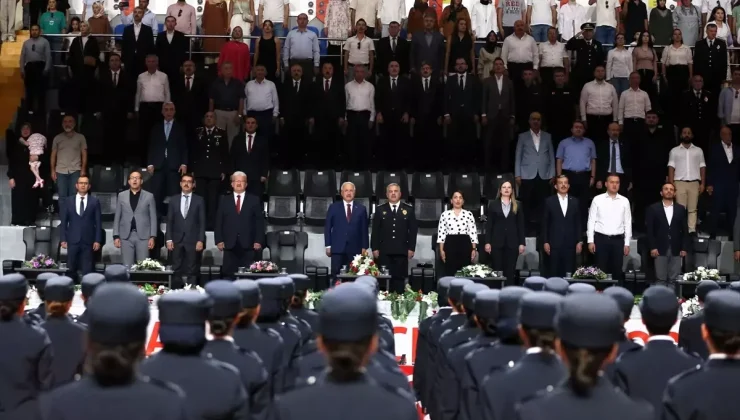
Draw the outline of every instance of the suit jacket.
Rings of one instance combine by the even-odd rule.
[[[604,65],[607,57],[602,45],[599,41],[592,39],[590,46],[584,38],[578,38],[574,37],[567,41],[566,46],[567,51],[576,51],[576,63],[573,67],[573,72],[583,78],[592,76],[596,65]]]
[[[685,124],[690,126],[695,130],[700,130],[706,128],[716,120],[716,106],[713,99],[712,93],[705,89],[700,92],[700,97],[697,98],[694,89],[688,89],[682,94],[680,110],[681,110],[680,120]]]
[[[549,179],[555,177],[555,153],[550,134],[540,130],[540,140],[539,149],[535,148],[531,130],[519,134],[516,147],[515,160],[515,176],[527,180],[531,180],[538,176],[542,179]]]
[[[703,76],[707,86],[711,86],[713,82],[718,84],[726,79],[728,63],[727,60],[727,45],[725,41],[716,37],[713,46],[710,50],[706,37],[696,42],[694,50],[694,75],[699,75]],[[717,95],[721,92],[712,92],[713,94]]]
[[[127,241],[131,236],[131,227],[132,219],[136,219],[137,238],[131,238],[134,239],[147,240],[158,235],[158,224],[156,204],[153,194],[144,190],[140,190],[140,195],[138,203],[135,210],[133,210],[130,201],[130,190],[119,192],[113,226],[113,236]]]
[[[214,127],[210,135],[205,127],[200,127],[196,129],[195,141],[190,146],[191,162],[189,169],[196,177],[214,179],[220,178],[222,174],[226,176],[232,172],[231,167],[231,159],[229,153],[228,135],[225,129]]]
[[[83,48],[81,35],[74,38],[71,43],[67,60],[67,64],[72,72],[73,77],[78,78],[85,78],[92,75],[96,69],[99,61],[100,50],[99,45],[94,36],[89,36]],[[90,57],[94,59],[96,65],[92,66],[85,65],[84,61],[86,57]]]
[[[500,113],[509,118],[515,118],[516,114],[515,95],[513,84],[507,76],[503,76],[502,87],[501,92],[499,92],[495,75],[485,79],[483,83],[481,107],[481,114],[486,114],[488,119],[493,119]]]
[[[216,217],[216,223],[214,231],[214,237],[216,245],[223,242],[226,250],[233,249],[238,243],[243,249],[252,250],[255,242],[264,245],[265,239],[265,227],[264,216],[262,212],[262,206],[258,197],[252,194],[244,193],[240,213],[237,214],[236,210],[234,194],[229,194],[221,197]]]
[[[317,79],[314,83],[314,92],[313,97],[316,101],[310,108],[312,112],[312,116],[316,118],[327,118],[337,120],[344,117],[346,110],[346,105],[345,86],[341,76],[337,77],[336,76],[331,79],[330,83],[329,92],[325,91],[325,79],[322,77]]]
[[[122,53],[122,60],[130,72],[135,71],[134,67],[136,67],[137,62],[143,62],[147,54],[152,54],[156,52],[152,28],[144,24],[141,25],[138,39],[136,38],[133,24],[125,26],[123,34],[121,51]],[[133,73],[132,76],[136,77],[139,73]]]
[[[571,248],[575,254],[575,247],[582,239],[583,232],[582,227],[582,219],[578,199],[569,194],[567,195],[567,207],[565,215],[563,214],[558,195],[554,195],[546,198],[544,203],[543,222],[541,230],[542,238],[542,243],[549,243],[552,248]]]
[[[299,90],[296,92],[293,78],[287,78],[281,87],[279,91],[280,96],[279,101],[280,105],[280,117],[290,120],[300,119],[303,120],[309,118],[313,104],[312,98],[314,89],[311,83],[304,80],[300,81]]]
[[[437,76],[443,68],[445,49],[445,40],[443,35],[434,29],[431,34],[432,38],[431,43],[427,43],[424,31],[419,31],[413,35],[410,47],[410,56],[409,63],[411,71],[420,72],[423,63],[429,64]]]
[[[493,249],[505,248],[517,248],[521,245],[526,245],[525,240],[525,230],[523,208],[521,202],[517,202],[518,208],[516,213],[511,209],[507,217],[505,216],[502,209],[502,203],[500,199],[495,199],[489,206],[487,214],[486,233],[486,243],[491,245]]]
[[[708,180],[707,185],[715,187],[715,190],[720,189],[722,194],[729,194],[736,197],[738,193],[738,184],[740,181],[740,147],[734,143],[731,144],[733,158],[732,162],[728,162],[727,156],[724,149],[724,145],[719,141],[712,145],[707,166],[708,172],[707,176]]]
[[[701,327],[704,322],[704,314],[702,309],[701,311],[681,320],[679,328],[679,339],[678,346],[688,353],[691,354],[695,354],[705,360],[709,357],[709,352],[706,344],[702,338],[701,331]]]
[[[188,209],[187,216],[183,218],[181,206],[183,198],[183,194],[171,195],[168,206],[168,211],[166,219],[166,241],[172,241],[176,244],[194,244],[200,240],[205,246],[206,238],[205,234],[206,218],[204,198],[196,194],[190,193],[189,205]]]
[[[185,128],[180,122],[174,120],[170,130],[169,139],[165,135],[165,122],[161,121],[154,125],[150,133],[150,141],[148,153],[148,160],[147,164],[154,166],[155,170],[177,170],[182,165],[187,165],[189,156],[188,152],[187,135]],[[169,167],[163,167],[166,161]],[[165,150],[167,156],[165,159]]]
[[[254,139],[251,154],[247,150],[247,132],[242,132],[233,139],[230,152],[231,160],[231,169],[234,171],[242,171],[247,175],[248,185],[248,191],[254,194],[261,195],[262,184],[260,180],[261,176],[267,178],[269,173],[269,159],[270,155],[268,141],[264,135],[256,134]]]
[[[391,90],[391,78],[387,76],[382,78],[376,83],[375,96],[375,104],[376,112],[381,113],[387,116],[394,115],[399,117],[410,110],[411,83],[408,78],[399,75],[396,79],[396,90]]]
[[[598,143],[596,151],[596,181],[601,181],[605,182],[608,175],[611,153],[611,141],[603,141]],[[620,138],[617,147],[620,158],[622,168],[627,182],[631,182],[632,174],[631,153],[627,143]]]
[[[411,43],[407,40],[397,35],[396,40],[396,48],[394,52],[391,47],[390,37],[384,37],[379,40],[376,45],[376,65],[377,73],[387,77],[387,72],[388,66],[391,61],[398,61],[400,68],[400,74],[403,75],[408,74],[409,70],[409,64]]]
[[[61,208],[60,213],[60,242],[64,242],[75,245],[90,245],[102,242],[101,233],[101,208],[98,199],[88,193],[85,200],[86,205],[82,215],[78,215],[76,195],[67,198]]]
[[[410,117],[417,119],[436,119],[443,115],[444,87],[437,78],[430,76],[429,81],[429,89],[425,91],[425,85],[423,77],[414,75],[411,79],[411,103],[409,109]]]
[[[202,120],[202,116],[208,111],[209,100],[208,93],[208,82],[203,76],[195,74],[191,80],[191,87],[189,91],[186,87],[186,77],[183,73],[172,77],[167,76],[170,82],[173,102],[175,103],[177,111],[176,119],[180,117],[184,119],[196,119],[197,122],[193,121],[195,127]]]
[[[392,212],[391,205],[387,202],[377,207],[372,223],[371,249],[379,251],[386,255],[405,255],[409,251],[415,251],[417,240],[418,226],[413,207],[408,204],[399,202],[397,210],[395,214]]]
[[[189,46],[189,42],[182,32],[175,30],[173,34],[173,38],[171,42],[168,41],[166,31],[160,32],[156,38],[155,47],[156,53],[159,58],[159,63],[160,70],[167,74],[170,78],[172,84],[172,79],[180,73],[180,68],[187,57]]]
[[[100,89],[100,95],[96,95],[99,101],[98,107],[103,113],[104,118],[113,117],[126,118],[126,114],[130,112],[134,112],[134,107],[135,87],[128,73],[122,68],[119,70],[116,85],[113,84],[113,76],[111,71],[107,68],[100,70],[98,74],[98,85]]]
[[[361,250],[369,248],[368,219],[368,215],[365,207],[357,202],[352,202],[352,216],[349,222],[347,221],[344,201],[340,200],[332,204],[327,211],[324,230],[325,246],[330,247],[333,254],[342,254],[353,256],[361,253]]]
[[[650,250],[657,249],[661,256],[667,256],[669,249],[672,255],[678,256],[681,251],[689,251],[691,246],[688,228],[688,217],[686,208],[678,203],[673,203],[673,215],[669,226],[665,212],[663,202],[660,201],[649,206],[646,213],[647,239]]]
[[[477,77],[469,74],[465,76],[464,89],[461,90],[459,84],[459,75],[448,76],[445,88],[445,99],[444,103],[445,115],[471,117],[479,114],[480,104],[480,83]]]

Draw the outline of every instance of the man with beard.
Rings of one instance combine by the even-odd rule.
[[[688,220],[686,208],[680,204],[674,203],[676,188],[671,184],[667,183],[662,186],[661,194],[662,200],[650,206],[647,211],[647,239],[651,257],[655,259],[655,272],[657,283],[673,282],[679,275],[681,270],[682,258],[686,256],[690,245],[687,220]]]
[[[664,128],[660,123],[658,114],[653,111],[647,111],[645,121],[646,127],[638,136],[632,139],[633,175],[632,179],[634,184],[633,197],[635,212],[634,217],[637,226],[644,226],[646,209],[656,197],[656,193],[666,181],[668,156],[674,142],[672,128]]]
[[[688,228],[691,235],[696,236],[697,212],[698,197],[705,191],[706,167],[703,150],[692,143],[694,137],[691,128],[685,126],[681,132],[681,144],[673,148],[669,154],[668,169],[668,182],[675,185],[677,193],[675,198],[676,202],[686,207],[688,211]]]

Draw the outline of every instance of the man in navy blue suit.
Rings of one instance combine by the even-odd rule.
[[[355,194],[355,184],[346,181],[341,187],[342,201],[335,202],[329,207],[326,218],[324,235],[325,237],[326,255],[331,257],[331,269],[333,275],[337,275],[343,265],[349,265],[354,256],[360,253],[364,254],[369,246],[368,218],[367,209],[361,204],[353,202]]]
[[[67,257],[68,269],[71,276],[76,276],[78,269],[83,276],[93,271],[93,253],[99,250],[101,246],[101,208],[98,199],[88,194],[90,184],[88,176],[80,176],[76,184],[77,195],[64,201],[60,209],[61,222],[60,226],[61,234],[61,247],[67,249]]]

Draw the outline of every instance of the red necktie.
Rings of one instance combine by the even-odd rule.
[[[240,214],[241,206],[241,194],[237,195],[236,206],[235,205],[236,213],[239,214]]]
[[[250,153],[252,152],[253,142],[253,136],[254,135],[250,134],[248,136],[248,153]]]
[[[347,206],[346,217],[348,222],[352,221],[351,220],[352,214],[352,209],[350,204],[345,205]]]
[[[189,77],[186,77],[186,90],[189,91],[191,90],[191,76],[187,76]]]
[[[329,80],[327,79],[325,79],[325,92],[328,92],[330,87],[329,84]]]

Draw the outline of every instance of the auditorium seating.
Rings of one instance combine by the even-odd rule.
[[[60,252],[60,230],[56,227],[27,227],[23,229],[23,241],[25,245],[25,256],[24,260],[30,260],[34,255],[44,254],[49,256],[55,260],[59,260]]]
[[[444,178],[441,172],[434,172],[432,173],[414,173],[412,176],[412,192],[415,214],[419,227],[425,227],[430,228],[437,227],[440,215],[444,210],[443,200],[445,196]]]
[[[123,168],[117,165],[109,166],[96,165],[92,168],[90,172],[93,195],[100,201],[101,209],[101,214],[104,219],[111,219],[115,214],[117,203],[118,194],[123,188]]]
[[[322,171],[312,170],[305,171],[304,188],[304,209],[305,221],[307,225],[316,226],[322,226],[324,225],[329,206],[333,203],[337,195],[336,172],[333,170]]]
[[[276,231],[268,232],[266,236],[266,245],[270,253],[270,260],[276,264],[281,268],[285,268],[290,273],[303,273],[304,269],[305,253],[308,246],[308,234],[305,232],[300,232],[293,230],[282,230]]]
[[[267,213],[269,222],[278,225],[291,225],[297,223],[299,210],[301,189],[300,182],[300,175],[297,169],[291,170],[279,170],[271,171],[269,176],[267,190],[268,200]]]
[[[694,238],[692,244],[693,252],[688,255],[692,256],[686,264],[686,271],[690,272],[695,270],[699,267],[704,267],[710,269],[718,269],[718,260],[721,250],[721,243],[716,240],[712,240],[701,238]]]
[[[483,214],[483,210],[481,206],[481,198],[482,200],[480,177],[477,173],[450,173],[447,189],[447,198],[451,197],[454,192],[458,191],[462,192],[465,199],[465,202],[463,208],[472,212],[477,218]]]
[[[368,210],[368,216],[371,216],[374,212],[374,208],[372,205],[373,192],[372,175],[369,171],[356,172],[352,171],[344,171],[341,173],[340,184],[340,188],[343,183],[350,182],[355,185],[355,196],[354,200],[363,205]]]
[[[483,193],[485,204],[485,212],[492,201],[496,199],[500,185],[504,182],[508,181],[513,184],[515,183],[515,179],[512,173],[507,173],[505,174],[486,174],[484,178]]]
[[[406,172],[402,171],[379,171],[376,176],[376,181],[375,194],[378,206],[387,202],[386,193],[386,189],[389,184],[394,183],[398,184],[400,188],[403,200],[408,200],[409,196],[409,191],[408,176]]]

